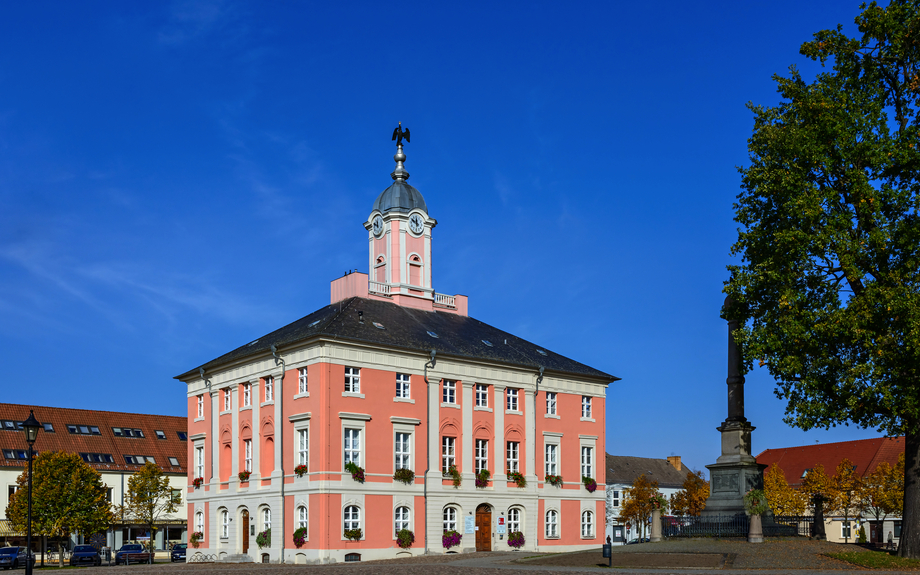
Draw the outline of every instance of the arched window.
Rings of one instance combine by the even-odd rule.
[[[377,257],[375,262],[374,277],[374,281],[381,283],[386,283],[386,260],[384,256],[381,255]]]
[[[587,538],[592,538],[594,535],[594,528],[593,513],[590,511],[584,511],[582,514],[581,528],[582,532],[582,537]]]
[[[271,512],[270,508],[264,508],[262,512],[262,522],[263,532],[271,528]]]
[[[221,538],[229,538],[229,514],[227,510],[223,509],[220,514],[221,520]]]
[[[420,286],[422,285],[422,263],[418,255],[412,254],[409,259],[409,285]]]
[[[520,509],[516,508],[512,508],[508,510],[508,533],[513,533],[521,530],[521,514]]]
[[[456,530],[457,526],[457,512],[456,508],[450,507],[445,507],[443,513],[443,531],[452,531]]]
[[[361,529],[360,510],[357,506],[350,505],[345,507],[344,512],[343,524],[345,530]]]
[[[308,514],[306,506],[299,506],[297,512],[297,528],[308,528]]]
[[[401,530],[405,529],[409,530],[410,524],[409,515],[410,511],[408,507],[402,506],[396,508],[395,513],[395,519],[394,526],[397,533]]]
[[[545,536],[548,538],[553,538],[558,537],[558,512],[555,510],[547,510],[545,517]]]
[[[204,531],[204,519],[203,512],[199,511],[195,515],[196,519],[195,521],[196,527],[196,531],[203,533]]]

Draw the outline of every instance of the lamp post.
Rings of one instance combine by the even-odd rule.
[[[27,532],[27,554],[25,570],[25,575],[32,575],[33,565],[31,544],[32,542],[32,473],[33,445],[42,426],[34,417],[34,413],[31,409],[29,418],[22,423],[22,427],[24,431],[28,445],[28,493]]]

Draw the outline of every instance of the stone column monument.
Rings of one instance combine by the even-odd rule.
[[[744,514],[743,495],[752,488],[763,489],[763,470],[768,466],[759,464],[751,454],[751,433],[755,429],[744,416],[744,378],[741,374],[741,355],[732,334],[739,326],[738,319],[729,319],[727,393],[728,391],[728,417],[717,429],[721,435],[721,456],[717,458],[716,463],[706,467],[710,470],[710,496],[707,500],[703,516]],[[730,295],[725,300],[723,310],[730,310],[732,302]]]

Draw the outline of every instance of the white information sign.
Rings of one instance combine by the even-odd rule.
[[[471,534],[475,532],[475,517],[471,516],[465,516],[464,519],[464,533]]]

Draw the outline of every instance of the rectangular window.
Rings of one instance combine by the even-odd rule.
[[[506,404],[507,410],[512,411],[518,411],[518,389],[512,388],[508,388],[506,391]]]
[[[178,458],[174,457],[168,457],[169,461],[172,466],[179,467],[180,465]]]
[[[177,431],[177,434],[180,440],[185,441],[187,440],[188,436],[186,432],[181,431]]]
[[[591,398],[587,396],[582,396],[582,417],[587,418],[591,418]]]
[[[558,446],[553,444],[547,444],[545,447],[545,471],[546,475],[558,475],[558,466],[557,462],[558,450]]]
[[[852,538],[851,530],[851,526],[849,522],[842,522],[841,525],[841,537],[848,538]]]
[[[406,399],[410,398],[410,376],[407,374],[396,374],[396,397]]]
[[[442,402],[449,404],[456,404],[456,382],[449,380],[443,380],[442,398]]]
[[[520,472],[519,463],[519,449],[520,447],[519,442],[508,441],[507,444],[506,455],[507,471],[508,473],[515,472]]]
[[[251,473],[253,468],[252,463],[252,440],[247,438],[244,442],[244,470]]]
[[[264,401],[266,402],[273,401],[273,377],[269,376],[264,379]]]
[[[556,392],[546,392],[546,415],[557,415],[556,404]]]
[[[447,474],[449,471],[450,467],[456,465],[455,441],[455,437],[448,437],[442,437],[442,473]]]
[[[359,466],[361,465],[361,444],[361,430],[357,429],[345,428],[344,455],[344,463],[353,463]]]
[[[893,524],[894,531],[893,533],[893,537],[898,538],[902,537],[901,536],[902,526],[902,521],[894,521]]]
[[[119,437],[123,435],[122,430],[122,429],[118,427],[114,427],[112,428],[113,432],[113,436],[114,435]]]
[[[410,469],[410,433],[395,433],[395,469]]]
[[[298,459],[299,465],[303,465],[308,466],[309,458],[309,429],[302,429],[298,431]]]
[[[164,431],[160,430],[155,430],[155,434],[158,440],[164,440],[166,439],[166,435]]]
[[[360,368],[345,367],[345,392],[352,393],[360,393]]]
[[[302,394],[307,393],[308,389],[308,374],[307,367],[299,368],[298,390],[298,394]]]
[[[583,446],[581,449],[581,471],[583,477],[593,477],[593,448]]]
[[[45,432],[53,433],[55,431],[53,427],[53,424],[49,423],[43,423],[43,427]]]
[[[620,493],[618,490],[614,490],[613,492],[612,490],[612,506],[615,507],[619,507],[620,505]]]
[[[488,407],[488,386],[484,384],[476,384],[475,389],[475,405],[479,407]]]
[[[483,470],[488,469],[488,441],[483,439],[475,439],[475,472],[478,473]]]
[[[204,447],[196,447],[195,449],[196,459],[195,457],[196,465],[196,478],[204,478]]]
[[[198,395],[197,398],[197,417],[201,419],[204,415],[204,408],[203,395]]]
[[[244,407],[251,406],[251,383],[247,383],[243,384],[243,403]]]
[[[224,390],[223,394],[224,398],[224,411],[231,411],[231,389],[228,388]]]

